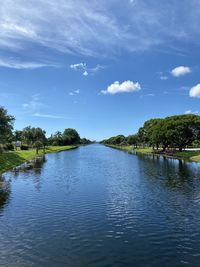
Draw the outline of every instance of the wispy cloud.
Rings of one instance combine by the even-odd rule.
[[[159,79],[164,80],[168,80],[168,77],[163,75],[159,77],[161,78]]]
[[[23,108],[28,110],[31,111],[32,111],[45,106],[44,103],[41,102],[41,98],[40,94],[35,94],[31,96],[31,100],[28,102],[22,104],[22,106]]]
[[[5,1],[1,1],[0,18],[0,29],[1,35],[0,44],[0,48],[21,53],[28,52],[32,44],[39,48],[49,48],[63,53],[96,56],[103,56],[109,53],[115,53],[121,49],[125,49],[131,51],[139,51],[148,49],[154,47],[164,47],[166,51],[174,48],[174,41],[179,41],[179,46],[173,49],[180,49],[185,41],[199,45],[199,41],[200,34],[198,26],[200,22],[200,2],[196,0],[173,1],[173,0],[159,2],[152,0],[147,1],[131,0],[122,3],[120,0],[112,1],[103,1],[61,0],[54,1],[48,0],[38,0],[36,5],[34,0],[25,1],[19,0],[9,0]],[[116,12],[116,5],[118,8]]]
[[[183,76],[189,73],[191,73],[191,68],[186,66],[179,66],[177,67],[173,69],[172,69],[171,73],[174,77],[178,77]]]
[[[162,80],[167,80],[168,78],[169,77],[162,72],[158,72],[155,74],[157,74],[159,79]]]
[[[44,118],[55,119],[62,119],[65,117],[50,114],[44,114],[38,113],[34,113],[33,116],[36,117]]]
[[[116,81],[112,84],[108,86],[106,90],[102,90],[101,93],[104,94],[109,94],[113,95],[119,93],[128,93],[138,91],[142,88],[138,82],[134,83],[133,81],[128,80],[121,83],[121,84],[117,81]]]
[[[80,90],[78,89],[70,92],[69,91],[69,95],[72,96],[76,95],[80,93]]]
[[[0,67],[3,67],[17,69],[34,69],[46,67],[58,67],[58,65],[49,63],[44,64],[46,63],[29,62],[21,62],[14,59],[0,59]]]
[[[154,97],[156,95],[152,93],[148,93],[150,94],[146,94],[145,96],[150,97]]]

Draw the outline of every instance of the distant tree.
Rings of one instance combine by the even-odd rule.
[[[161,145],[164,152],[168,146],[169,147],[178,148],[180,152],[187,146],[192,144],[194,141],[199,139],[200,133],[200,116],[195,115],[191,114],[185,115],[179,115],[167,117],[163,119],[152,119],[145,122],[143,127],[140,128],[138,133],[139,139],[143,144],[147,145],[156,146],[157,148]]]
[[[81,138],[80,143],[86,145],[87,144],[91,144],[92,143],[89,139],[83,138]]]
[[[13,125],[15,118],[11,115],[9,115],[6,109],[2,107],[0,107],[0,143],[3,144],[7,142],[9,138],[10,139],[11,139],[12,133]]]
[[[41,141],[37,141],[34,143],[34,147],[36,148],[36,154],[40,153],[39,152],[39,148],[40,150],[43,146],[43,143]]]
[[[23,131],[19,130],[16,130],[14,133],[14,141],[23,141]]]
[[[34,141],[34,135],[33,130],[31,126],[29,126],[25,127],[22,131],[22,140],[29,145],[33,146],[32,145]]]
[[[40,141],[43,145],[46,143],[46,132],[42,129],[38,127],[37,128],[33,128],[33,134],[35,143],[36,141]]]
[[[64,145],[63,144],[63,136],[61,132],[59,131],[58,130],[54,136],[54,141],[56,141],[58,146]]]
[[[80,137],[78,133],[75,129],[70,128],[66,128],[68,129],[65,129],[62,136],[63,136],[63,141],[64,145],[71,145],[80,143]]]
[[[27,127],[25,127],[22,131],[22,140],[30,146],[33,146],[36,141],[38,141],[42,143],[44,145],[46,145],[47,141],[46,136],[46,132],[42,129],[38,127],[37,128],[29,126]]]
[[[138,146],[138,135],[136,134],[132,135],[130,135],[127,137],[127,141],[128,145],[132,145],[136,147]]]
[[[164,120],[168,126],[168,130],[166,131],[166,135],[168,140],[171,146],[178,147],[179,151],[181,151],[187,146],[191,145],[194,141],[199,139],[200,133],[200,116],[199,116],[192,114],[188,114],[184,115],[174,116],[168,117]]]
[[[124,144],[126,143],[126,139],[124,135],[116,135],[118,136],[109,137],[111,138],[102,141],[102,143],[112,145],[119,145],[124,143]]]
[[[153,132],[154,130],[159,124],[162,120],[163,119],[149,119],[151,120],[147,120],[144,124],[143,127],[140,128],[138,132],[138,141],[144,146],[148,145],[153,147],[153,149],[155,145],[158,148],[159,145],[156,139],[155,138],[155,133]]]

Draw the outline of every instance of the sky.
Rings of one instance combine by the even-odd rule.
[[[142,126],[145,120],[179,114],[200,114],[200,21],[200,0],[170,0],[166,1],[158,0],[95,0],[91,1],[81,0],[5,0],[0,0],[0,105],[5,107],[9,113],[15,116],[15,129],[21,129],[29,125],[45,129],[48,135],[69,128],[75,128],[81,136],[96,140],[100,140],[119,134],[129,135],[137,132],[138,128]]]

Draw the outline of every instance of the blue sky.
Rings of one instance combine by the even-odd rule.
[[[200,0],[167,1],[141,0],[107,0],[96,1],[74,0],[59,0],[55,1],[47,0],[8,0],[1,3],[0,20],[0,104],[8,109],[9,113],[16,116],[15,128],[20,129],[28,125],[37,126],[44,128],[50,134],[68,127],[76,128],[81,135],[89,138],[98,140],[119,134],[127,135],[136,132],[146,119],[177,114],[192,113],[198,114],[200,110],[200,63]]]

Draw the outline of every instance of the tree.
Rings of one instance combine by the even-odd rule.
[[[78,133],[75,129],[69,128],[68,128],[64,130],[63,135],[63,139],[64,145],[71,145],[80,143],[80,137]]]
[[[13,125],[15,118],[11,115],[9,115],[6,109],[2,107],[0,107],[0,143],[2,144],[6,143],[8,139],[12,134]]]
[[[141,142],[150,145],[158,147],[162,146],[164,152],[168,146],[169,147],[178,148],[180,152],[181,150],[187,146],[192,144],[194,141],[199,139],[200,133],[200,116],[195,115],[191,114],[185,115],[179,115],[167,117],[163,119],[152,119],[145,122],[143,127],[139,129],[138,135]]]
[[[43,145],[45,145],[47,141],[46,136],[45,137],[46,132],[42,129],[38,127],[37,128],[29,126],[27,127],[25,127],[22,132],[22,138],[28,145],[33,146],[36,141],[40,141]]]
[[[23,141],[29,145],[31,145],[32,147],[34,140],[34,136],[33,131],[31,126],[29,126],[25,127],[22,131],[22,137]]]
[[[34,144],[35,149],[36,147],[36,153],[38,156],[39,148],[40,150],[43,146],[43,143],[41,141],[36,141]]]
[[[128,145],[134,145],[136,148],[138,144],[138,135],[136,134],[133,135],[129,135],[127,138],[127,141]]]
[[[80,143],[84,145],[89,144],[93,143],[91,142],[93,141],[89,141],[91,140],[85,138],[81,138]]]
[[[148,144],[154,148],[155,145],[158,148],[159,145],[156,139],[155,140],[155,135],[154,131],[159,124],[161,123],[162,119],[149,119],[151,120],[147,120],[144,124],[143,127],[140,128],[138,132],[138,138],[140,142],[144,146]]]
[[[14,133],[14,141],[23,141],[23,131],[19,130],[16,130]]]
[[[61,132],[59,131],[55,132],[57,133],[51,135],[48,139],[48,141],[49,145],[60,146],[64,145],[63,144],[63,137]]]
[[[199,139],[200,133],[200,116],[199,116],[192,114],[185,114],[187,115],[183,115],[167,117],[165,120],[168,125],[168,130],[166,131],[166,135],[170,144],[175,147],[178,147],[179,151],[181,151],[187,146],[191,145],[194,141]]]

